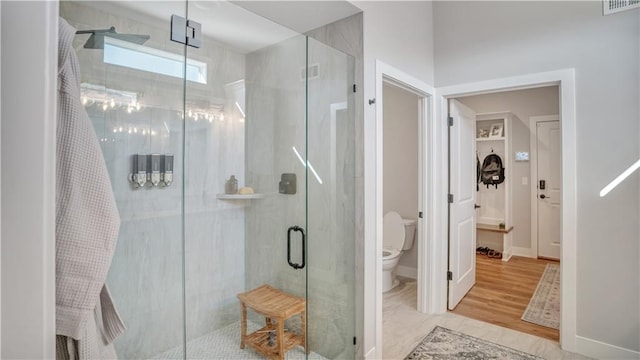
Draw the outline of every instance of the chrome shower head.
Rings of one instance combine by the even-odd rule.
[[[76,34],[91,34],[91,35],[84,45],[84,48],[89,49],[104,49],[104,39],[106,36],[120,40],[140,45],[145,43],[150,37],[149,35],[127,34],[118,34],[113,26],[108,29],[92,30],[85,30],[77,31]]]

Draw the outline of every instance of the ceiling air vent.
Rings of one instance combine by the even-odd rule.
[[[640,0],[603,0],[603,15],[609,15],[615,13],[640,7]]]

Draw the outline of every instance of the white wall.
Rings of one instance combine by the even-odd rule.
[[[367,59],[372,69],[373,69],[375,59],[379,59],[390,65],[403,71],[429,84],[433,84],[434,76],[432,3],[425,1],[356,1],[352,3],[364,11],[364,33],[365,55],[365,67],[367,67]],[[365,71],[366,76],[370,78],[373,86],[374,73]]]
[[[2,353],[2,346],[1,317],[1,313],[2,305],[1,298],[2,300],[1,271],[2,266],[1,263],[1,255],[0,258],[0,357]],[[2,203],[1,188],[1,117],[2,119],[1,112],[1,96],[2,92],[0,87],[0,204]],[[1,204],[0,206],[0,254],[2,253],[1,238],[1,226],[2,220],[1,222],[2,217],[1,212]],[[0,46],[0,70],[1,68],[1,44]],[[0,18],[1,20],[2,7],[0,4]],[[1,38],[1,27],[0,25],[0,40]],[[0,85],[1,83],[1,70],[0,72]]]
[[[54,296],[55,276],[54,246],[55,146],[55,128],[57,60],[57,2],[12,2],[2,1],[2,12],[2,132],[2,230],[2,299],[1,303],[2,331],[2,358],[53,358],[55,354],[55,300]],[[16,34],[27,25],[30,35],[28,41]]]
[[[378,59],[428,84],[433,84],[433,47],[432,2],[368,1],[354,1],[353,4],[363,10],[364,74],[364,97],[365,101],[364,118],[364,150],[365,154],[364,169],[364,184],[357,183],[357,186],[364,185],[365,235],[364,251],[365,255],[364,274],[374,274],[376,257],[375,244],[376,221],[375,216],[375,149],[374,145],[375,133],[375,105],[368,105],[367,100],[375,98],[375,61]],[[381,347],[376,347],[376,327],[375,311],[375,285],[373,276],[367,276],[365,281],[364,308],[364,336],[362,347],[364,356],[375,357],[378,350],[381,356]]]
[[[420,99],[414,94],[393,85],[385,84],[383,88],[384,93],[383,120],[383,214],[392,211],[398,212],[403,218],[416,219],[418,211],[418,154],[419,146],[418,141],[419,103]],[[417,270],[417,247],[415,243],[412,249],[404,253],[400,259],[399,265]]]
[[[489,94],[458,98],[463,103],[473,109],[478,113],[510,112],[516,115],[518,122],[510,124],[512,131],[512,139],[510,139],[512,145],[511,162],[512,206],[513,243],[513,247],[530,248],[531,244],[531,195],[530,162],[515,162],[515,152],[530,151],[529,117],[536,116],[559,114],[559,101],[558,86],[546,87]],[[522,178],[527,177],[527,184],[523,185]]]
[[[434,6],[436,85],[443,86],[567,68],[575,68],[576,79],[577,153],[577,240],[577,331],[580,349],[586,349],[587,344],[614,352],[614,346],[636,352],[640,350],[639,234],[638,221],[640,215],[638,174],[633,175],[603,199],[598,196],[600,189],[639,158],[639,111],[638,107],[639,89],[639,10],[634,10],[603,17],[601,2],[436,2]]]

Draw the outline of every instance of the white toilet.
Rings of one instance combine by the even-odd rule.
[[[396,278],[396,270],[400,257],[403,252],[412,248],[414,242],[415,234],[416,220],[402,218],[398,213],[391,211],[384,215],[383,222],[383,252],[382,256],[383,270],[383,292],[389,291],[400,283]]]

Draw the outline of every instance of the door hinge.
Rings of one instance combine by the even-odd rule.
[[[418,218],[423,218],[423,213],[421,210],[418,214]]]
[[[356,84],[353,84],[353,93],[356,93],[356,88],[357,90]]]
[[[447,274],[447,280],[453,280],[453,275],[451,271],[448,271]]]
[[[453,117],[449,116],[448,117],[448,126],[453,126]]]
[[[356,338],[354,335],[353,340],[353,345],[356,345]]]
[[[172,41],[187,45],[193,47],[198,48],[201,46],[202,40],[201,24],[192,20],[187,20],[187,19],[177,15],[171,15],[171,33],[170,37]]]
[[[454,201],[454,195],[452,194],[448,194],[448,201],[449,203],[453,203]]]

